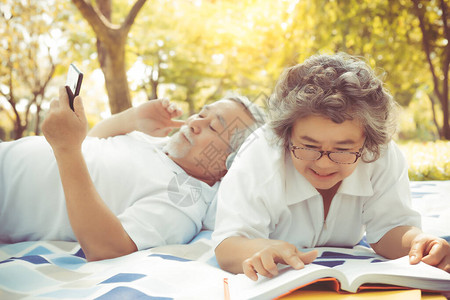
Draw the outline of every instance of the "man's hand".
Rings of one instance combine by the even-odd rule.
[[[274,276],[278,275],[277,263],[289,265],[295,269],[302,269],[307,264],[311,263],[316,258],[318,254],[316,250],[304,253],[299,251],[294,245],[283,241],[270,240],[270,244],[268,246],[256,253],[251,257],[245,260],[242,265],[243,271],[246,276],[255,281],[258,279],[257,273],[258,274],[271,278]]]
[[[81,97],[77,96],[74,100],[74,111],[71,110],[69,103],[67,92],[65,87],[59,87],[59,100],[53,100],[50,104],[50,108],[42,125],[42,130],[45,137],[55,152],[70,150],[76,148],[80,148],[82,143],[86,136],[88,126]]]
[[[446,271],[446,272],[450,272],[450,245],[446,240],[423,233],[418,235],[412,240],[411,247],[409,254],[410,262],[412,264],[416,264],[421,261]]]
[[[59,92],[59,100],[52,101],[49,112],[42,126],[43,133],[53,149],[56,159],[65,196],[67,212],[72,229],[85,254],[86,258],[90,261],[117,257],[131,253],[138,249],[123,227],[120,221],[103,201],[98,192],[91,178],[82,153],[81,145],[86,136],[87,130],[87,123],[81,98],[77,96],[74,100],[74,112],[70,108],[66,90],[63,86]]]
[[[178,120],[171,120],[182,115],[181,109],[167,99],[158,99],[156,100],[152,100],[134,108],[135,112],[135,130],[137,130],[153,136],[160,137],[166,136],[175,128],[181,127],[186,122]]]
[[[177,106],[166,99],[158,99],[145,102],[139,106],[130,108],[98,123],[89,131],[88,135],[93,137],[106,138],[129,133],[136,130],[157,137],[162,137],[166,136],[175,128],[181,127],[186,122],[172,119],[182,115],[182,111]]]

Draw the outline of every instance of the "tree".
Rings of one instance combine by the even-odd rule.
[[[183,0],[172,1],[156,1],[144,8],[144,16],[137,21],[130,35],[130,49],[146,67],[146,78],[133,85],[146,90],[149,100],[159,94],[158,87],[161,94],[174,100],[186,103],[188,112],[194,112],[203,105],[223,97],[226,91],[233,90],[254,99],[263,93],[268,93],[272,87],[272,74],[279,75],[279,66],[272,70],[271,62],[279,57],[279,51],[283,49],[279,44],[279,35],[277,30],[281,28],[277,22],[288,4],[262,0],[250,0],[237,3],[223,0],[211,2],[206,0],[200,4]]]
[[[129,36],[128,51],[128,59],[135,61],[135,65],[131,68],[140,68],[140,78],[129,78],[135,80],[132,85],[132,91],[144,91],[148,100],[157,99],[159,95],[159,91],[160,84],[167,83],[168,69],[167,63],[175,53],[177,34],[176,30],[177,14],[173,5],[167,2],[163,3],[155,1],[143,8],[142,14],[143,16],[136,21]]]
[[[163,86],[164,96],[187,104],[189,114],[193,113],[201,106],[212,97],[217,97],[211,89],[218,90],[221,85],[218,75],[224,73],[218,71],[219,66],[213,62],[213,55],[222,49],[218,47],[214,38],[216,27],[211,26],[216,20],[212,16],[218,9],[217,4],[202,3],[201,7],[186,1],[176,1],[154,2],[145,8],[145,17],[139,19],[130,36],[130,49],[145,67],[147,76],[139,82],[139,88],[145,90],[148,99],[152,99],[158,96],[158,87]]]
[[[53,48],[48,44],[52,37],[51,27],[56,25],[51,23],[58,10],[53,6],[42,5],[33,1],[23,1],[14,3],[10,1],[2,6],[0,12],[0,21],[3,25],[0,31],[0,41],[2,45],[0,52],[2,59],[0,66],[0,98],[10,105],[2,110],[14,125],[14,131],[11,138],[17,139],[23,136],[26,130],[32,125],[34,134],[39,134],[40,113],[46,90],[57,66],[52,53]]]
[[[413,0],[414,6],[414,12],[418,19],[420,28],[422,35],[422,40],[423,48],[432,78],[434,96],[439,100],[443,113],[443,117],[442,128],[439,132],[441,137],[450,140],[449,105],[449,75],[450,53],[450,13],[445,0],[425,1]],[[432,106],[434,107],[433,95],[429,95],[432,102]]]
[[[131,107],[131,99],[126,72],[125,53],[128,34],[139,12],[147,0],[136,0],[136,1],[120,26],[111,22],[111,0],[97,0],[97,6],[94,6],[86,0],[72,0],[72,1],[89,24],[95,33],[97,38],[97,49],[99,62],[105,77],[105,83],[110,105],[111,113],[117,113]]]
[[[431,108],[440,107],[444,113],[444,127],[448,125],[448,93],[448,66],[448,12],[448,6],[444,0],[416,1],[416,5],[420,6],[420,14],[429,17],[422,17],[424,36],[421,30],[417,12],[413,1],[379,0],[364,1],[350,0],[345,1],[317,0],[308,2],[298,2],[294,11],[287,21],[289,37],[285,41],[287,51],[284,57],[286,65],[293,60],[301,62],[305,57],[318,52],[332,53],[342,51],[355,55],[365,57],[371,66],[376,68],[378,74],[385,74],[384,79],[388,88],[401,105],[406,106],[419,95],[418,91],[431,90],[430,85],[435,87],[430,99],[443,99],[436,102]],[[425,42],[430,50],[428,59],[424,59],[423,53],[419,50]],[[434,64],[434,76],[432,68],[430,73],[422,71],[430,68]],[[303,52],[295,51],[304,48]],[[433,111],[435,116],[440,115]],[[294,22],[301,19],[301,22]],[[435,124],[439,123],[434,119]]]

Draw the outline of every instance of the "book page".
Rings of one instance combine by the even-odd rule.
[[[366,283],[388,284],[427,290],[446,291],[450,291],[450,274],[440,269],[426,264],[422,262],[416,265],[412,265],[408,262],[410,257],[406,256],[395,260],[383,261],[376,260],[355,262],[354,260],[336,268],[342,271],[346,276],[351,285],[350,291],[356,292],[359,286]]]
[[[268,278],[260,275],[256,282],[250,279],[243,274],[236,275],[229,279],[230,298],[234,300],[237,299],[271,299],[284,294],[296,288],[307,285],[318,279],[326,277],[335,277],[339,278],[339,271],[324,266],[313,264],[305,265],[305,268],[298,270],[285,266],[280,269],[278,275],[272,278]]]
[[[321,248],[320,255],[313,263],[325,266],[341,271],[347,279],[346,281],[341,281],[341,289],[356,293],[360,285],[367,283],[396,285],[405,287],[434,290],[445,291],[450,289],[450,274],[444,271],[421,262],[416,265],[410,265],[408,256],[394,260],[389,260],[377,254],[370,249],[359,247],[353,249],[331,248]],[[346,282],[349,282],[351,286],[347,286]]]
[[[400,290],[378,291],[363,291],[356,294],[338,294],[337,292],[328,290],[309,290],[301,289],[279,299],[284,300],[352,300],[421,300],[422,298],[420,290]]]
[[[417,265],[410,265],[407,256],[396,260],[388,260],[376,254],[370,249],[363,247],[356,247],[352,249],[326,247],[328,248],[316,248],[319,252],[317,259],[300,271],[284,265],[280,268],[279,275],[271,279],[261,276],[256,283],[242,274],[230,277],[230,291],[231,299],[265,299],[277,297],[297,288],[307,285],[321,278],[331,277],[337,279],[340,283],[341,289],[351,292],[357,292],[360,285],[367,283],[386,284],[429,290],[446,291],[450,290],[450,274],[437,268],[421,263]]]
[[[369,259],[383,259],[371,250],[365,247],[343,248],[323,247],[315,248],[319,253],[315,261],[304,268],[300,270],[295,270],[289,266],[279,265],[279,275],[271,279],[262,276],[255,282],[251,280],[242,274],[237,275],[230,279],[230,289],[231,299],[247,299],[272,298],[281,295],[301,286],[307,285],[321,278],[332,277],[337,279],[342,287],[349,288],[347,280],[336,267],[353,258],[358,260]],[[301,249],[306,252],[313,249]]]

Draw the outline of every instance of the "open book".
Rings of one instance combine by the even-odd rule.
[[[421,262],[416,265],[410,265],[408,256],[394,260],[389,260],[377,255],[371,250],[364,247],[356,247],[352,249],[338,248],[315,248],[320,251],[318,257],[313,263],[306,265],[304,269],[296,270],[290,267],[282,267],[276,277],[269,279],[262,276],[255,282],[251,280],[242,274],[232,275],[228,280],[230,299],[273,299],[315,282],[327,280],[334,281],[336,290],[341,290],[353,293],[365,288],[375,289],[384,288],[388,285],[434,291],[450,291],[450,274],[444,271]]]

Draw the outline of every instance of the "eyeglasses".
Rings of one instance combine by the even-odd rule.
[[[323,155],[327,155],[330,160],[336,163],[341,164],[354,164],[362,154],[363,146],[358,152],[336,151],[331,151],[315,150],[307,148],[295,146],[290,141],[290,148],[295,158],[302,160],[311,161],[315,161],[320,159]]]

